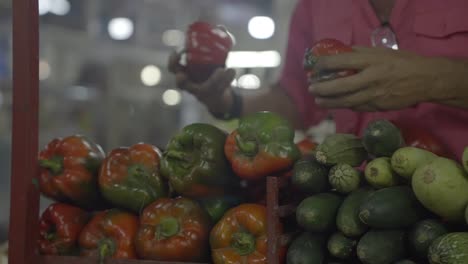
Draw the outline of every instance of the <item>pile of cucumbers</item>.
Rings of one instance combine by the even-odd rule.
[[[468,170],[455,161],[441,157],[422,149],[406,146],[400,131],[397,127],[387,120],[378,120],[369,124],[362,138],[347,134],[334,134],[327,137],[315,150],[312,156],[301,159],[294,166],[292,180],[293,186],[307,196],[298,206],[296,212],[296,221],[302,232],[290,244],[287,255],[287,264],[357,263],[372,264],[413,264],[468,264]],[[468,165],[468,147],[463,156],[463,164]]]

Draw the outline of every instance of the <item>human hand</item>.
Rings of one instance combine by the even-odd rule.
[[[214,72],[206,81],[199,83],[193,82],[184,71],[184,67],[179,64],[181,54],[175,52],[170,55],[168,66],[169,71],[175,74],[177,87],[190,93],[196,97],[201,102],[207,106],[208,110],[212,113],[224,113],[228,111],[232,103],[231,83],[234,79],[236,72],[232,69],[217,68]]]
[[[354,52],[340,54],[331,56],[321,57],[315,66],[317,71],[326,71],[344,69],[355,69],[360,72],[351,76],[328,81],[312,83],[308,90],[315,96],[317,104],[326,108],[349,108],[359,111],[380,111],[402,109],[423,102],[443,100],[449,100],[456,97],[456,91],[450,89],[450,78],[446,78],[454,67],[454,62],[450,60],[441,58],[430,58],[417,55],[413,53],[382,48],[354,48]]]

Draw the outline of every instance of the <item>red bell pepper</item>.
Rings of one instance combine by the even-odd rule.
[[[311,154],[315,149],[317,146],[317,144],[315,142],[308,138],[304,138],[304,139],[300,141],[297,143],[295,144],[298,146],[300,153],[301,151],[302,156],[306,156]]]
[[[421,126],[414,124],[418,124],[416,122],[404,121],[392,121],[400,130],[404,139],[406,146],[410,146],[420,148],[432,152],[436,155],[448,158],[454,159],[455,157],[447,148],[440,139],[429,130]]]
[[[243,204],[228,211],[212,230],[210,236],[210,241],[212,253],[212,259],[214,264],[236,263],[260,264],[267,263],[267,218],[266,207],[258,204]],[[285,247],[280,247],[277,253],[281,264],[284,260]],[[278,222],[277,229],[281,232],[282,228]]]
[[[200,205],[196,202],[187,198],[180,197],[175,199],[163,198],[159,199],[145,208],[141,217],[140,228],[136,240],[136,246],[138,254],[141,258],[161,261],[200,262],[205,261],[208,254],[209,248],[208,243],[210,227],[210,219],[208,215]]]
[[[39,154],[39,164],[40,168],[39,183],[39,187],[42,194],[57,201],[73,203],[81,207],[90,208],[95,208],[101,205],[101,201],[97,183],[97,179],[99,167],[105,155],[101,147],[82,136],[78,135],[74,135],[62,139],[58,138],[51,141]]]
[[[47,208],[43,213],[40,219],[39,226],[39,237],[38,244],[40,253],[46,255],[76,255],[78,252],[78,238],[81,231],[86,224],[89,218],[89,214],[85,211],[77,207],[76,207],[62,203],[54,203]]]
[[[298,148],[294,143],[294,130],[290,124],[283,118],[271,112],[260,112],[240,118],[238,129],[232,132],[227,139],[224,148],[225,155],[230,162],[233,170],[239,177],[249,180],[255,180],[283,172],[291,168],[293,164],[300,156]]]
[[[160,159],[161,155],[160,151],[157,147],[147,144],[139,143],[127,148],[127,147],[116,148],[110,152],[102,164],[99,177],[99,184],[102,194],[105,198],[116,206],[131,210],[136,213],[140,212],[149,204],[159,198],[167,195],[167,184],[162,178],[159,172]]]
[[[214,26],[208,23],[200,21],[197,21],[189,26],[186,36],[185,52],[186,56],[186,72],[191,80],[195,82],[203,82],[209,78],[216,68],[224,68],[227,57],[229,52],[235,43],[232,36],[224,27],[218,26]]]
[[[137,216],[126,212],[115,209],[111,209],[97,213],[84,228],[81,233],[79,239],[79,244],[82,256],[99,257],[101,262],[107,257],[118,259],[136,259],[136,254],[134,241],[139,225]]]

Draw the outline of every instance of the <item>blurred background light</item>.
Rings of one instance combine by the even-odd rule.
[[[166,105],[173,106],[178,105],[181,101],[181,93],[178,91],[173,89],[169,89],[165,91],[162,96],[163,101]]]
[[[261,85],[261,82],[259,77],[253,74],[246,74],[239,77],[238,82],[238,87],[245,89],[259,89]]]
[[[39,80],[42,81],[43,81],[49,78],[51,74],[51,68],[49,63],[45,60],[42,60],[42,58],[39,62]]]
[[[233,51],[229,53],[226,64],[230,68],[269,68],[278,67],[281,63],[281,54],[277,51]]]
[[[45,15],[49,13],[56,14],[54,15],[62,16],[66,15],[70,12],[71,8],[71,3],[67,0],[39,0],[38,4],[39,14],[40,15]]]
[[[134,25],[133,21],[128,18],[120,17],[119,18],[115,18],[111,19],[108,25],[108,32],[111,38],[117,40],[124,40],[128,39],[133,35],[134,29]]]
[[[178,47],[183,45],[184,44],[185,34],[181,30],[171,29],[165,31],[162,36],[163,43],[168,46],[173,46]]]
[[[161,72],[159,68],[157,66],[153,65],[146,65],[142,70],[140,76],[142,83],[147,86],[154,86],[160,83],[161,79]]]
[[[275,31],[275,24],[272,18],[265,16],[258,16],[251,18],[248,24],[248,30],[250,34],[253,38],[260,39],[268,39],[272,37],[274,35]]]

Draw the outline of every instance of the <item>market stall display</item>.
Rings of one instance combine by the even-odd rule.
[[[98,145],[78,135],[53,140],[39,152],[37,144],[38,125],[37,40],[37,3],[20,0],[14,2],[15,42],[19,46],[14,57],[15,74],[13,158],[13,197],[21,197],[11,209],[10,262],[14,264],[27,263],[59,264],[64,263],[232,263],[357,263],[375,264],[408,263],[455,264],[468,263],[468,194],[467,147],[461,164],[450,157],[426,130],[430,144],[421,144],[408,126],[387,120],[377,120],[369,124],[363,136],[344,134],[331,134],[320,144],[294,141],[294,130],[287,120],[271,112],[260,112],[242,117],[236,130],[229,134],[209,124],[192,124],[185,127],[170,140],[164,151],[144,142],[105,153]],[[334,40],[327,40],[313,47],[307,54],[305,66],[310,78],[326,79],[346,76],[355,72],[347,70],[336,72],[317,73],[313,71],[317,56],[351,51]],[[38,219],[39,193],[57,201]],[[191,27],[207,30],[206,25]],[[226,42],[227,51],[232,43]]]

